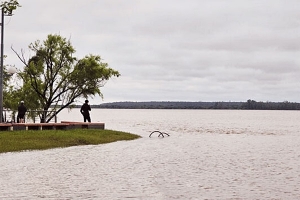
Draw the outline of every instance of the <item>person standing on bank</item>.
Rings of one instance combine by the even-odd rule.
[[[25,123],[25,116],[27,109],[24,104],[24,101],[21,101],[19,106],[18,107],[17,123]]]
[[[88,105],[89,101],[87,100],[85,100],[85,102],[81,107],[80,111],[84,118],[84,122],[89,121],[87,122],[91,122],[91,120],[90,116],[89,111],[91,111],[91,108],[89,104]]]

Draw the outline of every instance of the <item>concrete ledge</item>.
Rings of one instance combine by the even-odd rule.
[[[14,130],[66,130],[66,127],[70,124],[58,123],[14,123],[13,125],[12,123],[13,129]]]
[[[0,131],[22,130],[58,130],[77,129],[104,129],[106,124],[102,123],[95,123],[79,122],[63,121],[60,123],[0,123]]]
[[[85,122],[79,122],[65,121],[61,121],[61,123],[65,123],[70,125],[66,128],[69,129],[74,129],[78,128],[85,129],[105,129],[105,123],[101,123],[99,122],[95,123],[91,122],[93,123]]]
[[[8,131],[12,130],[12,124],[10,123],[0,123],[0,131]]]

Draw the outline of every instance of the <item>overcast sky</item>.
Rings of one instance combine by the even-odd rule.
[[[121,73],[121,77],[112,79],[101,89],[104,96],[103,100],[98,97],[90,100],[91,104],[120,101],[244,101],[251,99],[258,101],[283,101],[300,102],[300,0],[294,0],[18,0],[21,5],[12,17],[5,17],[4,54],[9,56],[4,63],[13,65],[22,70],[23,66],[10,48],[12,46],[18,51],[24,49],[27,56],[32,56],[27,45],[37,40],[45,40],[48,34],[58,34],[69,39],[76,50],[76,57],[81,58],[90,53],[100,55],[109,66]]]

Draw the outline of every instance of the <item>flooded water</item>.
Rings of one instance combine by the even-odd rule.
[[[120,130],[140,134],[142,138],[131,141],[121,141],[109,144],[74,147],[41,151],[32,151],[0,154],[0,199],[113,199],[149,199],[153,200],[176,199],[300,199],[300,112],[294,111],[254,111],[232,110],[127,110],[93,109],[91,115],[93,122],[105,122],[106,129]],[[65,111],[59,115],[59,120],[83,121],[78,109],[74,109],[70,113]],[[169,133],[170,137],[159,138],[155,133],[149,139],[149,134],[155,130]]]

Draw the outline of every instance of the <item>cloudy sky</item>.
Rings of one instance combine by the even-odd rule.
[[[28,45],[37,40],[45,40],[48,34],[58,34],[69,39],[76,50],[76,57],[81,58],[90,53],[100,55],[110,67],[117,70],[121,73],[121,77],[112,79],[101,89],[105,99],[95,98],[91,100],[91,104],[120,101],[244,101],[251,99],[258,101],[283,101],[300,102],[300,0],[294,0],[119,0],[18,0],[21,5],[12,17],[5,17],[5,36],[4,40],[5,50],[4,54],[9,56],[4,63],[14,65],[20,69],[24,67],[10,48],[11,46],[18,51],[25,50],[25,55],[30,56]]]

